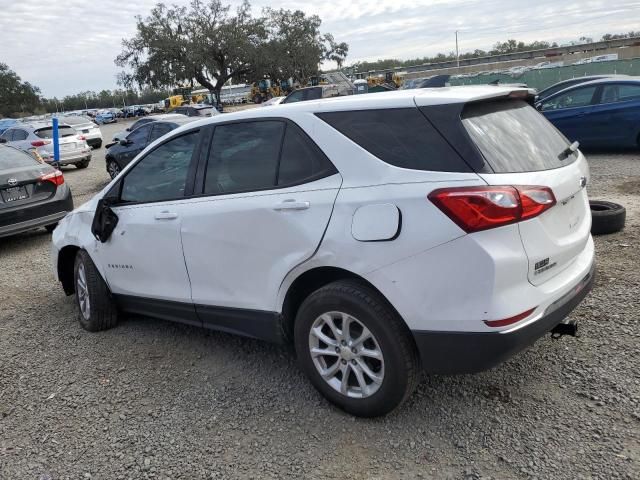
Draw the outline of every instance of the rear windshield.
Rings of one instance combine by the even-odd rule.
[[[466,106],[463,112],[462,121],[468,133],[487,161],[496,173],[512,173],[547,170],[561,167],[574,162],[578,155],[573,154],[566,158],[561,154],[569,145],[567,139],[546,120],[540,113],[523,101],[503,101],[472,103]]]
[[[396,109],[368,110],[319,113],[317,116],[367,151],[386,163],[399,167],[417,170],[452,172],[469,172],[470,168],[416,107]]]
[[[0,149],[0,171],[8,169],[23,167],[28,166],[32,166],[39,163],[32,157],[21,151],[10,147],[2,146]]]
[[[60,125],[58,129],[59,137],[66,137],[76,135],[76,131],[72,127],[64,125]],[[45,128],[39,129],[34,132],[39,138],[49,139],[53,138],[53,127],[47,127]]]

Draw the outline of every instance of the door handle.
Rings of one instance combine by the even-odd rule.
[[[162,211],[155,214],[155,219],[158,220],[171,220],[176,219],[178,218],[178,214],[173,212],[166,211]]]
[[[285,200],[274,207],[274,210],[278,211],[287,210],[305,210],[310,208],[310,202],[306,201],[298,202],[294,200]]]

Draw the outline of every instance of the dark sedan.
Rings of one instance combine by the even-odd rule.
[[[41,163],[25,152],[10,146],[0,145],[0,238],[41,227],[45,227],[50,233],[54,229],[58,221],[74,208],[70,189],[65,183],[63,174],[49,165]]]
[[[601,79],[612,78],[628,78],[628,75],[592,75],[588,76],[576,77],[575,78],[564,80],[554,84],[540,91],[536,97],[536,102],[540,102],[554,94],[560,91],[575,85]]]
[[[556,93],[536,104],[537,109],[571,141],[579,141],[582,146],[603,148],[620,147],[640,147],[640,77],[629,77],[625,78],[610,78],[597,80],[573,86]]]
[[[170,120],[154,121],[143,125],[130,132],[127,136],[108,148],[105,158],[106,162],[106,169],[111,178],[115,178],[125,166],[129,163],[150,144],[159,138],[178,127],[197,119],[197,117],[191,118],[180,115]]]

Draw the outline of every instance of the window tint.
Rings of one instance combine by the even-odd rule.
[[[611,85],[607,85],[603,87],[602,97],[600,103],[604,104],[638,100],[640,99],[640,85],[622,84],[615,84]]]
[[[137,144],[146,144],[152,125],[144,125],[136,129],[129,133],[126,138],[130,141]]]
[[[152,121],[152,119],[146,118],[145,119],[141,119],[133,123],[130,129],[132,131]]]
[[[13,141],[17,141],[26,140],[28,136],[27,132],[25,130],[19,129],[15,129],[13,135],[12,139]]]
[[[462,122],[470,136],[496,173],[539,171],[562,167],[578,158],[573,154],[564,160],[559,159],[560,154],[568,147],[568,140],[559,132],[538,112],[523,101],[494,101],[490,102],[470,103],[463,111]]]
[[[560,109],[586,106],[592,104],[592,99],[596,90],[597,86],[592,86],[590,87],[578,88],[549,100],[542,102],[542,109],[543,111]]]
[[[369,110],[321,113],[317,115],[344,135],[381,160],[395,166],[409,169],[454,172],[470,172],[469,167],[433,127],[417,108]]]
[[[38,165],[40,164],[31,156],[19,150],[9,147],[0,147],[0,170],[14,168]]]
[[[173,130],[174,127],[172,125],[165,123],[153,123],[152,130],[149,142],[150,143]]]
[[[205,194],[217,194],[266,189],[276,185],[276,175],[281,144],[285,123],[278,121],[264,121],[260,122],[247,122],[217,126],[215,129],[205,179]]]
[[[296,183],[301,183],[308,179],[318,178],[323,175],[335,173],[335,168],[331,163],[315,144],[302,133],[298,127],[289,124],[286,128],[285,136],[283,144],[278,175],[278,185],[284,185]]]
[[[8,129],[0,135],[0,139],[1,138],[7,141],[11,141],[12,135],[14,130],[12,129]]]
[[[198,132],[191,132],[166,142],[146,155],[127,173],[123,180],[121,200],[125,202],[149,202],[176,199],[184,196],[184,192],[191,159],[199,138]]]
[[[314,87],[316,88],[311,88],[307,90],[307,94],[305,100],[312,100],[321,99],[323,96],[323,91],[322,87]],[[337,96],[335,95],[326,95],[329,96]]]

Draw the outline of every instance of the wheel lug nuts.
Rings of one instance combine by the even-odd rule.
[[[341,343],[342,346],[346,346],[347,345],[346,341],[342,340]]]
[[[344,359],[342,359],[341,362],[343,365],[347,363],[348,362]]]
[[[356,354],[357,352],[356,348],[352,348],[351,351],[353,354]]]
[[[340,353],[340,349],[339,347],[335,347],[335,351],[336,353]]]
[[[356,365],[357,363],[355,359],[352,359],[351,362],[353,365]]]

